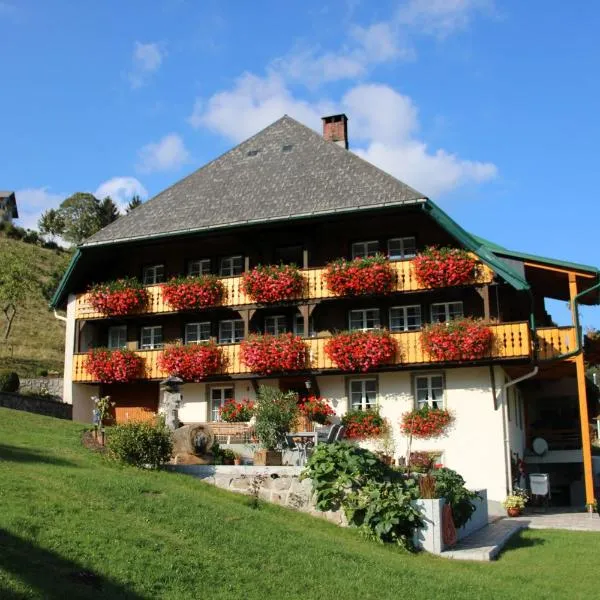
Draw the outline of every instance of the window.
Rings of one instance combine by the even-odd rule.
[[[264,331],[266,334],[277,335],[287,332],[287,320],[285,316],[281,315],[275,316],[269,316],[265,317],[264,324]]]
[[[444,378],[442,374],[433,374],[429,375],[419,375],[415,377],[415,391],[417,408],[421,408],[426,405],[432,408],[443,408],[444,398]]]
[[[210,388],[210,416],[212,421],[219,421],[220,417],[219,410],[227,400],[230,400],[234,398],[234,387],[214,387]]]
[[[243,270],[243,256],[232,256],[230,257],[225,257],[221,258],[220,263],[219,275],[223,276],[233,276],[240,275]]]
[[[109,327],[108,332],[108,349],[118,349],[126,347],[127,339],[127,328],[126,324],[121,326],[113,326]]]
[[[160,264],[158,265],[154,265],[148,266],[143,269],[143,285],[149,285],[156,284],[164,281],[164,265]]]
[[[366,378],[364,379],[354,379],[350,380],[349,384],[350,406],[351,410],[367,410],[373,408],[375,408],[377,399],[377,378]]]
[[[438,322],[444,322],[463,317],[463,301],[455,301],[457,302],[437,303],[431,304],[431,321],[435,323]]]
[[[294,334],[305,338],[304,325],[304,317],[300,314],[295,314],[293,322],[293,330]],[[308,337],[313,337],[315,334],[312,318],[309,318],[309,328]]]
[[[358,310],[351,310],[349,313],[349,330],[366,330],[375,329],[380,327],[380,309],[360,309]]]
[[[211,322],[199,322],[197,323],[189,323],[185,325],[185,344],[196,344],[202,342],[209,341],[211,332]]]
[[[198,276],[208,274],[210,274],[211,270],[211,263],[210,259],[204,259],[200,260],[193,260],[188,263],[188,276]]]
[[[404,331],[412,331],[420,329],[422,324],[421,317],[421,307],[418,305],[409,305],[411,306],[390,307],[390,330],[395,332]]]
[[[238,320],[224,320],[219,322],[219,343],[236,343],[242,340],[244,336],[244,321],[240,319]]]
[[[141,349],[153,349],[162,348],[163,344],[163,339],[162,326],[150,326],[146,327],[141,327]]]
[[[404,237],[400,238],[395,238],[388,240],[388,253],[390,260],[398,260],[415,257],[416,253],[416,242],[415,237]]]
[[[376,241],[369,241],[353,243],[352,246],[352,258],[364,258],[370,256],[374,256],[379,250],[379,242],[375,240]]]

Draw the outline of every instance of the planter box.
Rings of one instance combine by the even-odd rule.
[[[282,454],[280,451],[266,450],[259,450],[254,453],[254,465],[259,466],[282,466]]]

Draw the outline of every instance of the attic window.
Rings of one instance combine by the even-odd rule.
[[[250,157],[255,156],[261,151],[258,149],[254,149],[256,150],[251,150],[247,151],[247,156]]]
[[[282,150],[284,152],[289,152],[292,150],[293,146],[293,144],[283,145]]]

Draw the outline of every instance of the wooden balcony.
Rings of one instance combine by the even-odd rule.
[[[532,348],[529,325],[525,322],[490,325],[493,332],[493,343],[489,353],[482,361],[497,360],[510,360],[525,359],[531,356]],[[421,333],[416,331],[391,334],[397,342],[397,353],[391,366],[416,366],[436,363],[421,348]],[[320,372],[337,370],[336,366],[325,353],[324,349],[327,338],[307,338],[306,342],[309,348],[309,370]],[[240,361],[240,344],[235,344],[221,345],[226,361],[222,376],[257,376]],[[158,368],[158,358],[163,350],[144,350],[136,352],[144,359],[144,379],[156,380],[165,378],[167,373]],[[86,354],[75,354],[73,364],[73,382],[93,382],[93,378],[84,368]]]
[[[566,327],[547,327],[536,329],[536,336],[538,348],[538,360],[551,360],[561,355],[566,354],[575,350],[577,345],[577,340],[575,328],[571,326]]]
[[[325,299],[337,297],[327,287],[323,275],[325,267],[303,269],[302,274],[306,280],[305,293],[295,298],[296,301]],[[413,261],[408,260],[389,263],[397,274],[394,292],[412,292],[425,289],[417,280],[414,274]],[[253,301],[242,291],[242,276],[221,278],[225,291],[222,306],[233,307],[238,307],[254,305]],[[176,312],[163,300],[161,285],[146,286],[149,297],[148,308],[145,314],[155,314]],[[85,293],[76,296],[75,319],[98,319],[106,317],[93,309],[89,302],[89,294]],[[481,265],[480,274],[476,284],[483,284],[490,283],[493,278],[493,271],[485,265]]]

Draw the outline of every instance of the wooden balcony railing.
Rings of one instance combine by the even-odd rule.
[[[327,287],[323,275],[325,267],[304,269],[301,271],[307,282],[304,293],[295,300],[306,300],[330,298],[336,297]],[[395,288],[396,292],[410,292],[425,289],[417,280],[414,274],[413,261],[400,261],[389,263],[397,274]],[[254,304],[252,300],[246,296],[242,289],[242,276],[221,278],[225,291],[222,306],[235,307]],[[163,299],[161,285],[147,286],[149,300],[146,314],[152,314],[176,312]],[[75,319],[91,319],[106,318],[102,314],[95,311],[89,303],[89,294],[85,293],[76,297]],[[481,265],[479,277],[475,283],[480,284],[490,283],[493,278],[493,272],[486,265]]]
[[[536,329],[536,336],[538,348],[538,360],[551,360],[556,358],[561,355],[566,354],[575,350],[577,346],[577,341],[575,328],[571,326],[565,327],[547,327]]]
[[[529,328],[526,322],[490,325],[493,332],[493,343],[489,352],[482,360],[496,359],[501,360],[522,359],[531,356],[531,341]],[[409,366],[437,363],[421,348],[421,333],[417,331],[391,334],[397,342],[397,352],[392,364]],[[306,342],[309,348],[309,370],[324,371],[338,369],[325,352],[324,348],[328,338],[307,338]],[[240,344],[221,345],[226,360],[222,375],[226,376],[235,375],[251,374],[251,370],[240,361]],[[158,358],[163,350],[145,350],[136,352],[144,359],[144,379],[163,379],[168,375],[158,367]],[[73,364],[73,382],[92,382],[93,378],[85,369],[85,354],[75,354]]]

